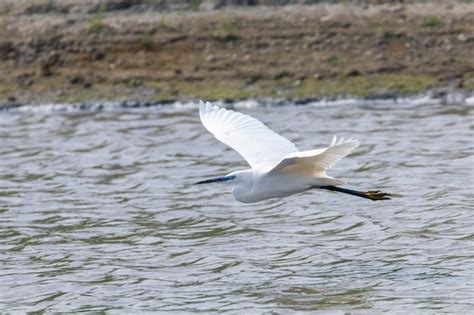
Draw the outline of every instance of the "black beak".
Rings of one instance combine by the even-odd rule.
[[[234,175],[232,176],[227,176],[214,178],[206,180],[200,181],[193,184],[197,185],[200,184],[204,184],[216,182],[221,182],[235,179],[237,177]]]

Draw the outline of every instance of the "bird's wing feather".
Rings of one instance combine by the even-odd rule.
[[[199,107],[201,120],[203,124],[217,139],[238,152],[249,164],[253,168],[266,167],[276,165],[282,158],[290,153],[300,151],[292,142],[272,131],[261,122],[253,117],[215,106],[212,106],[209,102],[205,103],[201,101]]]
[[[270,172],[272,175],[278,172],[296,174],[304,176],[317,176],[326,177],[325,171],[335,165],[340,159],[349,154],[359,145],[358,140],[350,139],[345,141],[341,138],[334,137],[329,147],[321,149],[291,153],[284,157]]]

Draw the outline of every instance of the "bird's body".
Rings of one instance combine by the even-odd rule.
[[[201,100],[199,107],[201,120],[204,126],[219,140],[237,151],[250,165],[251,169],[233,172],[225,176],[199,182],[197,184],[226,181],[235,184],[232,193],[239,202],[252,203],[271,198],[279,198],[316,188],[342,192],[373,200],[389,199],[387,194],[378,191],[360,192],[337,187],[343,182],[328,176],[325,171],[330,168],[343,157],[350,154],[352,150],[358,146],[358,141],[354,139],[345,140],[334,137],[330,145],[326,148],[307,151],[300,151],[292,142],[268,129],[264,124],[252,117],[214,106],[209,103],[204,104]]]
[[[313,176],[304,176],[282,172],[267,172],[259,170],[248,169],[231,173],[226,176],[237,176],[232,182],[234,185],[232,192],[234,197],[239,201],[245,203],[251,203],[273,198],[280,198],[299,193],[321,186],[326,186],[332,183],[339,183],[338,180],[327,178],[320,178]]]
[[[310,178],[304,178],[283,174],[268,174],[268,173],[251,170],[248,170],[231,173],[236,175],[235,185],[232,191],[234,197],[239,201],[245,203],[251,203],[260,201],[271,198],[283,197],[302,192],[310,189]]]

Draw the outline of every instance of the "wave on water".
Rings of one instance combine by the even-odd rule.
[[[426,93],[407,96],[393,95],[381,95],[362,98],[346,97],[320,98],[290,99],[259,98],[244,100],[229,100],[231,99],[213,101],[214,104],[227,107],[240,108],[253,108],[262,106],[303,105],[319,107],[332,106],[350,106],[373,105],[395,105],[399,104],[410,105],[425,105],[434,104],[457,105],[474,105],[474,91],[463,91],[447,92],[431,91]],[[111,101],[105,101],[74,103],[48,103],[28,104],[14,103],[0,104],[0,111],[15,112],[71,112],[90,111],[92,112],[101,111],[143,110],[153,107],[160,107],[180,109],[183,108],[191,108],[196,106],[196,100],[192,100],[182,101],[177,100],[173,101],[119,101],[115,102]]]

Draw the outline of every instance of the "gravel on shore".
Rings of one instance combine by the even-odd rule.
[[[293,98],[307,98],[344,95],[362,97],[385,94],[407,94],[448,87],[469,90],[474,90],[474,3],[453,2],[445,3],[434,3],[378,5],[321,4],[308,6],[260,7],[249,9],[229,9],[212,11],[160,12],[124,10],[109,12],[44,13],[20,14],[0,11],[0,103],[13,102],[71,102],[100,100],[136,100],[147,101],[203,98],[208,99],[244,99],[254,97]]]

